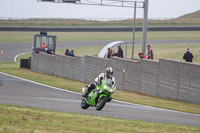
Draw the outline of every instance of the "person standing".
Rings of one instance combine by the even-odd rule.
[[[113,47],[111,50],[111,55],[112,57],[116,57],[117,54],[116,53]]]
[[[147,45],[147,51],[148,49],[147,57],[145,58],[153,60],[153,50],[151,49],[151,45]]]
[[[107,57],[109,60],[112,54],[111,48],[108,48],[107,55]]]
[[[69,49],[66,49],[65,54],[67,56],[71,55],[70,54],[70,53]]]
[[[116,55],[117,55],[117,57],[123,58],[123,51],[121,47],[122,46],[118,46],[118,51]]]
[[[43,42],[41,47],[43,48],[47,48],[45,43]]]
[[[193,54],[191,53],[189,47],[188,49],[187,47],[186,52],[183,57],[183,59],[187,62],[192,62],[193,58]]]
[[[70,53],[72,57],[75,57],[74,53],[74,49],[73,47]]]

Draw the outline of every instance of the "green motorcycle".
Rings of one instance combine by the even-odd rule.
[[[114,92],[114,89],[110,87],[106,84],[106,81],[102,80],[102,84],[100,85],[96,85],[95,89],[93,89],[85,98],[84,95],[81,103],[81,107],[82,109],[86,109],[90,106],[96,107],[96,110],[100,111],[101,110],[102,110],[106,103],[107,102],[111,101],[111,96]],[[84,87],[82,90],[82,93],[85,93],[86,91],[86,90]]]

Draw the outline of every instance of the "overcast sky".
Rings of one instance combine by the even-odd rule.
[[[58,3],[37,2],[37,0],[0,0],[0,18],[5,17],[31,18],[133,18],[134,9],[130,8],[107,7],[97,6],[91,6],[81,5]],[[164,19],[165,18],[175,18],[185,14],[200,10],[200,0],[149,0],[149,18],[156,18],[156,19],[160,18]],[[144,9],[137,9],[137,18],[142,18],[143,10]],[[92,1],[96,1],[94,0],[89,0]],[[138,1],[142,1],[144,0],[140,0]]]

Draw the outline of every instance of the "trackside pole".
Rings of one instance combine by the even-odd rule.
[[[135,38],[135,34],[136,20],[136,6],[137,2],[135,2],[134,11],[134,16],[133,29],[133,36],[132,49],[132,59],[134,59],[134,52]]]
[[[147,31],[147,26],[148,12],[148,0],[145,0],[144,6],[144,10],[143,25],[143,29],[142,44],[142,53],[145,54],[146,47],[146,43]]]
[[[142,45],[142,53],[146,54],[145,53],[146,45],[146,39],[147,25],[148,9],[148,1],[150,0],[135,1],[131,0],[125,1],[127,0],[114,0],[114,3],[107,3],[108,0],[100,0],[99,2],[95,2],[95,3],[91,1],[83,2],[82,2],[79,0],[36,0],[39,2],[46,2],[63,3],[70,3],[86,5],[105,6],[119,7],[134,8],[134,15],[133,30],[133,34],[132,51],[132,60],[134,57],[134,53],[135,37],[135,33],[136,17],[136,8],[144,8],[143,24],[143,28]]]

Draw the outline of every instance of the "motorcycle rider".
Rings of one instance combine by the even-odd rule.
[[[102,73],[95,79],[95,83],[92,83],[88,85],[88,88],[86,93],[82,95],[85,97],[87,97],[88,94],[94,89],[95,89],[96,85],[100,85],[102,84],[102,80],[105,80],[107,85],[114,89],[115,91],[116,89],[116,84],[115,77],[112,77],[113,73],[114,73],[112,68],[111,67],[107,67],[106,69],[106,73]]]

